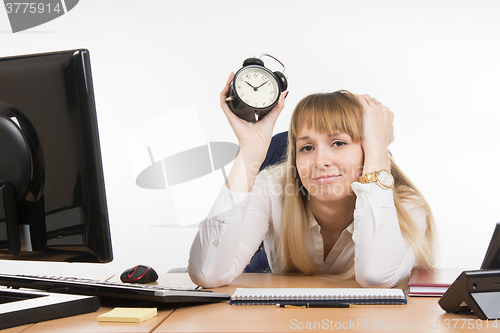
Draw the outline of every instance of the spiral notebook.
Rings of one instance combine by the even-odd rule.
[[[237,288],[229,301],[231,305],[255,305],[280,304],[285,303],[289,304],[312,303],[316,304],[337,302],[341,304],[407,304],[407,298],[403,289],[353,288]]]

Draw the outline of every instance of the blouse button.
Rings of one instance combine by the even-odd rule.
[[[233,206],[231,205],[227,205],[226,208],[227,211],[229,211],[233,209]]]
[[[217,246],[219,243],[219,241],[218,240],[214,240],[213,243],[213,245]]]

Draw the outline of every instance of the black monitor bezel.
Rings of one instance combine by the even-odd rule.
[[[480,268],[483,269],[500,269],[500,221],[496,225],[488,247],[484,258]]]
[[[60,58],[68,59],[62,70],[53,74],[65,78],[60,78],[67,89],[67,103],[78,109],[82,118],[82,132],[78,140],[85,141],[85,154],[84,158],[89,176],[85,181],[90,193],[86,199],[90,208],[85,210],[93,221],[85,226],[84,234],[89,235],[87,243],[80,247],[69,247],[65,249],[50,247],[38,244],[33,244],[33,250],[22,250],[20,254],[14,256],[5,252],[4,247],[0,251],[0,259],[15,260],[50,261],[105,263],[113,260],[111,238],[106,198],[99,137],[89,50],[85,49],[74,49],[65,51],[42,53],[0,58],[0,63],[6,64],[19,60],[35,62],[39,59]],[[43,186],[43,177],[36,177],[43,174],[43,155],[32,164],[34,177],[29,181],[33,193],[38,194],[37,190]],[[36,140],[31,134],[24,132],[28,141],[35,142],[30,148],[33,155],[44,154],[37,151]],[[17,210],[21,220],[27,220],[31,216],[23,216],[25,210],[21,203],[17,203]],[[13,107],[9,112],[22,116],[24,115]],[[38,232],[30,224],[31,234]],[[31,243],[37,243],[36,239],[31,236]],[[66,207],[78,210],[78,207]],[[4,208],[0,202],[0,208]],[[28,123],[28,127],[32,125]]]

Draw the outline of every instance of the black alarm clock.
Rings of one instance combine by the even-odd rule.
[[[237,71],[228,91],[226,101],[231,111],[241,118],[250,122],[257,122],[270,112],[274,106],[278,103],[281,93],[287,89],[287,80],[283,73],[286,67],[276,58],[268,54],[263,54],[258,58],[248,58],[243,63],[243,67]],[[283,68],[282,72],[277,71],[273,72],[264,66],[264,63],[261,58],[265,56],[272,58],[278,62]]]

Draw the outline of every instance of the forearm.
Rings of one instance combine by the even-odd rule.
[[[371,173],[375,171],[383,170],[391,171],[391,165],[390,156],[387,147],[381,146],[365,146],[364,151],[365,155],[364,160],[363,174]]]
[[[402,236],[397,215],[392,196],[392,190],[383,190],[375,184],[364,184],[354,183],[353,188],[357,196],[356,209],[354,215],[354,227],[353,240],[355,244],[355,271],[356,279],[363,287],[378,286],[393,287],[409,274],[415,263],[415,256],[412,250]]]
[[[243,200],[235,205],[228,202],[236,200],[227,200],[227,195],[233,195],[230,191],[222,189],[208,217],[200,223],[198,232],[193,242],[190,253],[188,265],[188,272],[193,282],[204,287],[217,287],[231,282],[240,272],[235,267],[235,261],[238,261],[236,254],[238,250],[243,222],[250,195],[248,193]]]
[[[264,195],[251,198],[252,194],[246,193],[234,193],[223,187],[209,216],[199,225],[199,231],[192,244],[187,271],[194,282],[204,287],[218,287],[229,283],[242,272],[252,257],[268,231],[269,217],[256,207],[256,202],[265,201]]]
[[[236,158],[233,163],[233,165],[227,179],[226,184],[227,188],[233,192],[237,192],[246,193],[251,192],[252,189],[259,171],[260,166],[265,158],[265,151],[267,151],[267,147],[264,149],[257,149],[250,147],[248,148],[244,147],[240,147],[240,150]]]
[[[274,108],[263,118],[257,122],[253,123],[241,119],[230,110],[226,102],[226,95],[234,75],[235,74],[231,73],[222,92],[221,90],[220,99],[221,107],[227,118],[238,140],[240,151],[234,162],[226,183],[227,188],[234,192],[251,192],[261,164],[264,160],[271,141],[273,129],[276,121],[284,106],[284,100],[287,94],[286,92],[282,92],[278,102]]]
[[[212,219],[200,225],[200,229],[194,240],[191,248],[188,266],[188,272],[193,282],[205,288],[218,287],[231,283],[234,278],[240,275],[247,263],[247,258],[252,256],[251,251],[244,251],[240,241],[242,232],[241,223],[232,225],[220,226],[220,222]],[[249,252],[244,254],[241,252]]]

